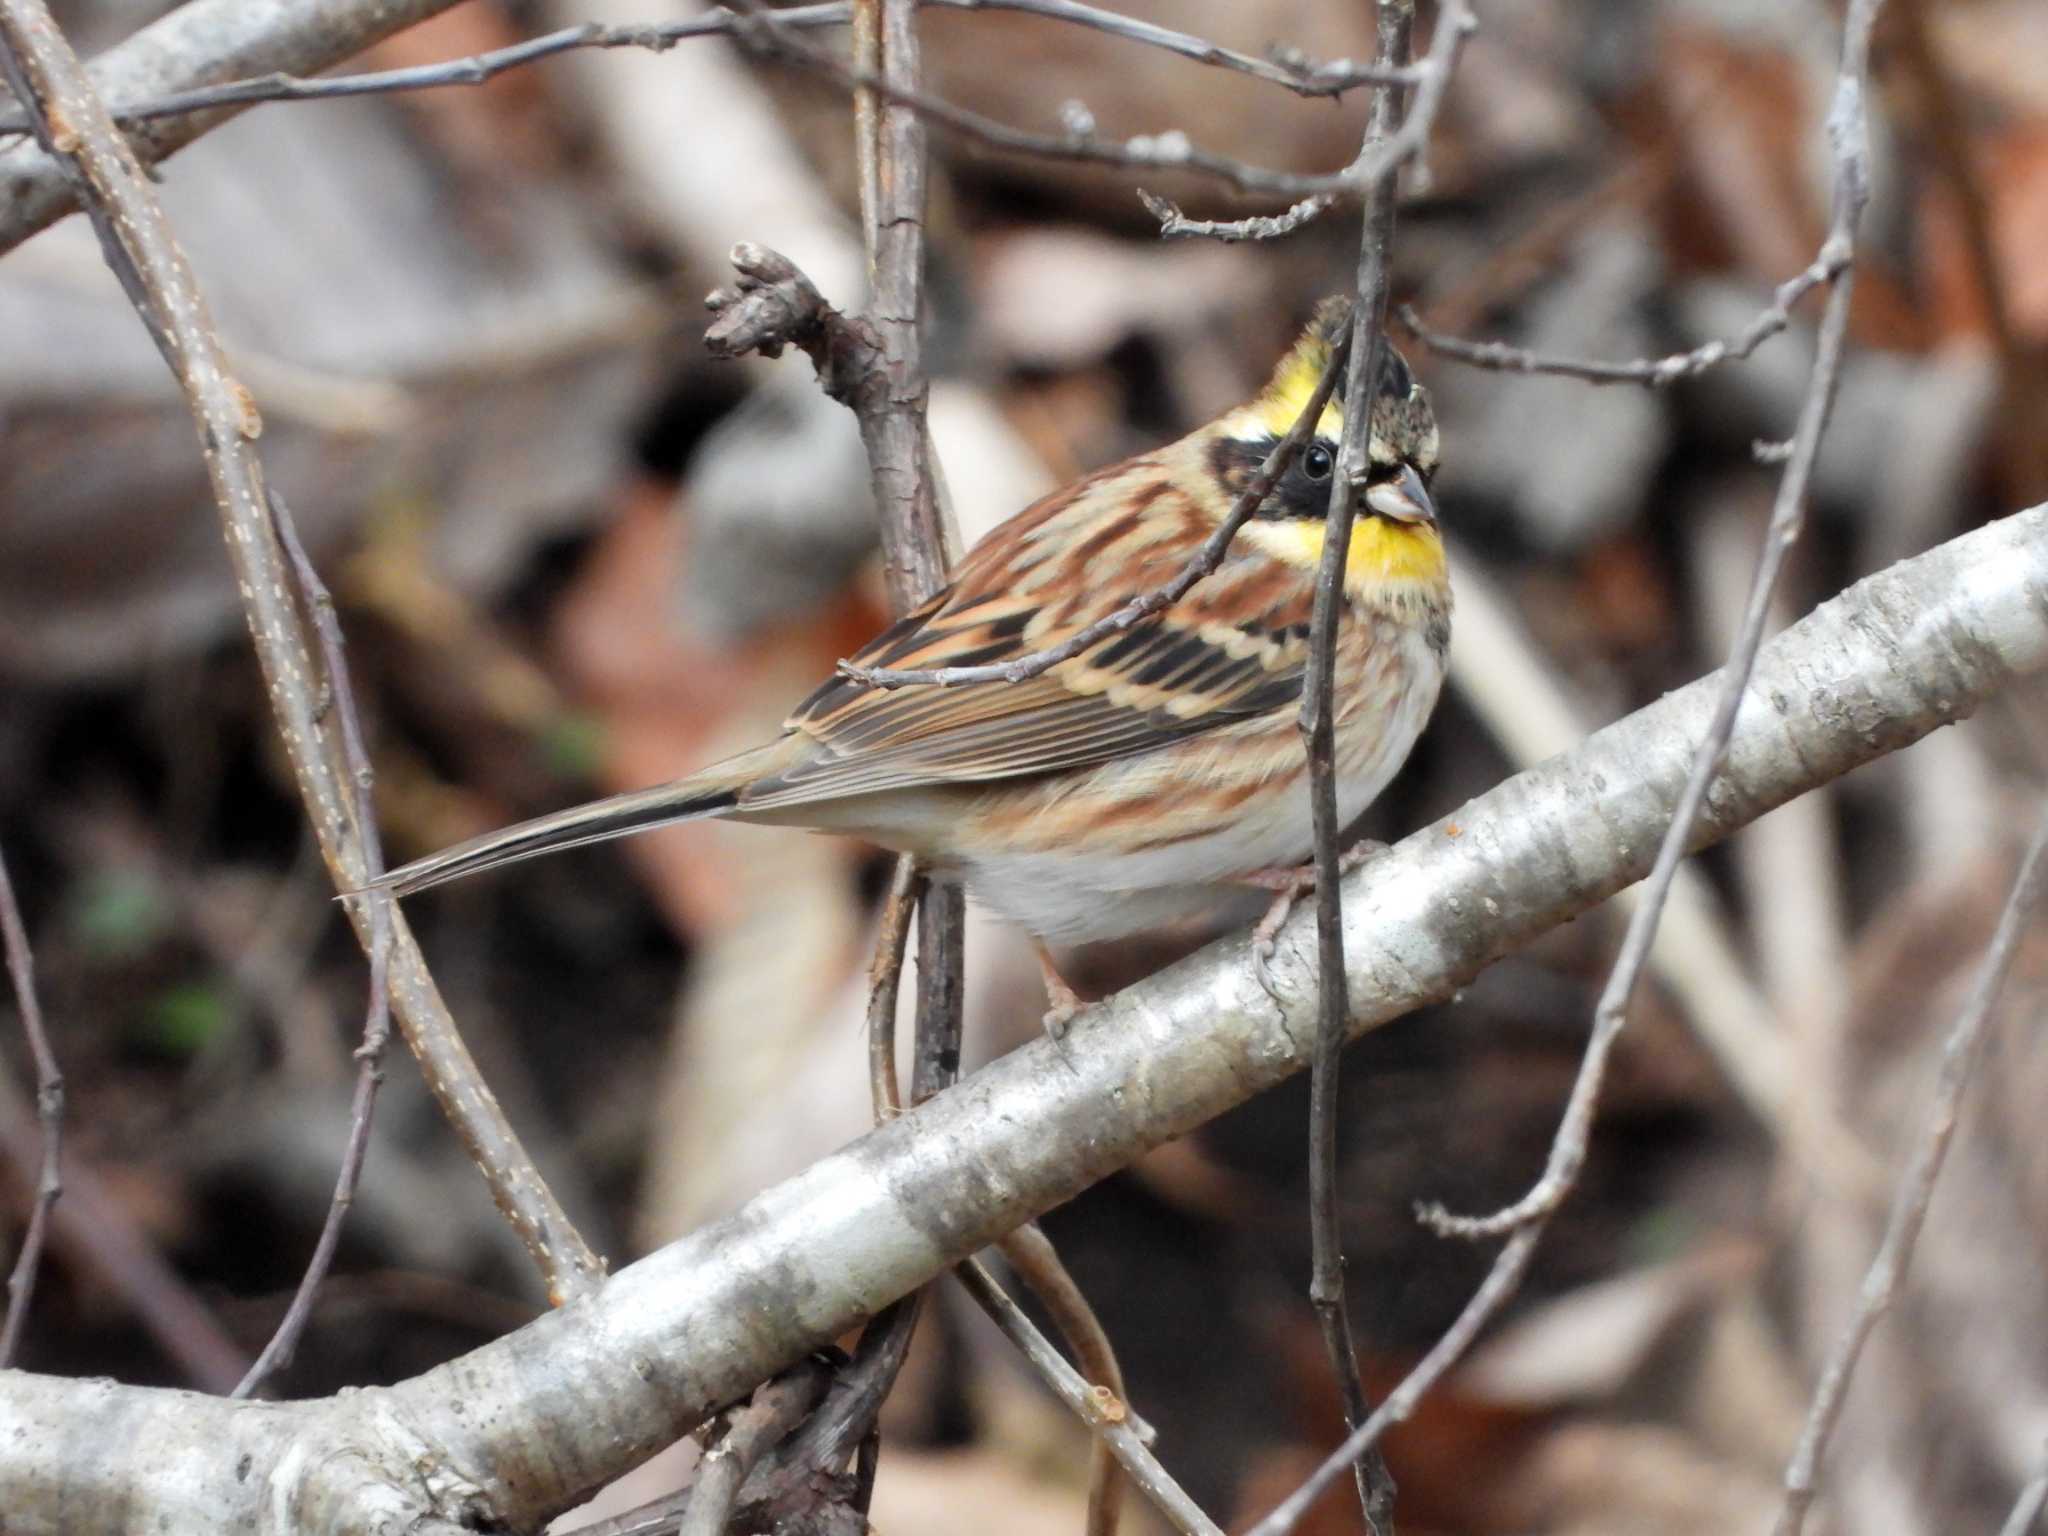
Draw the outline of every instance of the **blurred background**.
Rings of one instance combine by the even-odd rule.
[[[168,163],[163,197],[267,426],[264,455],[341,607],[394,863],[527,814],[671,776],[753,743],[885,617],[860,443],[801,358],[734,366],[704,356],[702,299],[743,237],[787,252],[841,305],[862,297],[849,109],[841,91],[703,40],[665,54],[584,53],[460,91],[255,109]],[[282,767],[184,405],[78,219],[0,259],[0,825],[70,1096],[68,1193],[20,1361],[29,1369],[219,1387],[193,1359],[251,1357],[279,1321],[325,1210],[343,1139],[365,976]],[[1777,813],[1689,869],[1609,1085],[1590,1168],[1503,1326],[1389,1444],[1405,1533],[1761,1530],[1820,1356],[1845,1318],[2041,783],[2042,717],[2005,705]],[[471,1048],[573,1215],[616,1266],[744,1200],[865,1127],[862,989],[885,860],[859,845],[766,829],[694,826],[556,858],[420,899],[408,909]],[[1660,355],[1742,330],[1824,236],[1837,9],[1739,0],[1494,0],[1463,62],[1396,236],[1396,295],[1436,330],[1605,360]],[[1391,840],[1720,661],[1777,481],[1751,445],[1789,436],[1810,365],[1812,304],[1751,359],[1662,392],[1482,372],[1401,343],[1438,403],[1458,593],[1454,688],[1406,771],[1360,829]],[[1787,620],[1869,571],[2048,495],[2048,9],[2037,0],[1891,0],[1873,60],[1874,172],[1840,400],[1780,605]],[[1276,244],[1162,243],[1136,184],[1211,218],[1270,211],[1197,182],[992,156],[936,133],[929,219],[934,434],[968,538],[1073,476],[1183,432],[1253,392],[1319,296],[1349,284],[1356,221],[1337,213]],[[1306,1297],[1305,1088],[1298,1082],[1151,1156],[1045,1221],[1106,1323],[1167,1464],[1226,1525],[1263,1513],[1337,1438],[1340,1411]],[[1903,1303],[1866,1360],[1827,1475],[1832,1531],[1995,1530],[2048,1437],[2046,941],[2025,947]],[[1491,1255],[1418,1228],[1415,1201],[1483,1211],[1517,1196],[1540,1169],[1620,928],[1608,909],[1499,964],[1453,1003],[1383,1028],[1347,1055],[1342,1170],[1352,1300],[1370,1386],[1395,1382],[1461,1309]],[[404,1377],[520,1324],[544,1304],[523,1256],[396,1045],[361,1192],[286,1396]],[[1175,127],[1244,160],[1308,171],[1350,159],[1366,112],[1032,16],[929,13],[922,24],[931,89],[1008,123],[1053,132],[1071,100],[1114,137]],[[1025,1536],[1076,1528],[1086,1439],[953,1291],[943,1290],[886,1416],[877,1528]],[[1371,7],[1353,0],[1117,0],[1117,8],[1250,52],[1370,58]],[[364,69],[445,60],[575,22],[669,20],[677,0],[470,1],[365,56]],[[1021,939],[976,919],[969,945],[969,1066],[1031,1036],[1045,1005]],[[16,1238],[35,1162],[31,1076],[9,1013],[1,1110]],[[1200,942],[1187,933],[1082,959],[1076,980],[1109,990]],[[107,47],[162,8],[112,0],[59,7],[80,46]],[[198,1356],[139,1323],[138,1288],[175,1297]],[[1357,1528],[1342,1486],[1307,1528]]]

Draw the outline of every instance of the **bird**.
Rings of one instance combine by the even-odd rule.
[[[1249,886],[1279,893],[1260,932],[1262,965],[1286,903],[1307,887],[1312,835],[1305,746],[1297,721],[1308,666],[1315,583],[1348,401],[1341,387],[1329,396],[1309,438],[1229,546],[1219,566],[1161,611],[1026,680],[884,687],[840,670],[797,705],[774,740],[672,782],[612,796],[485,834],[395,869],[374,883],[400,897],[528,858],[684,820],[713,817],[845,834],[916,857],[1032,937],[1045,976],[1055,1034],[1080,1006],[1049,948],[1119,939],[1202,915]],[[1046,651],[1176,576],[1208,539],[1307,406],[1349,329],[1349,303],[1327,300],[1254,398],[1174,441],[1088,474],[1003,521],[962,558],[945,587],[882,630],[850,659],[860,669],[917,669],[997,663]],[[1440,695],[1450,637],[1452,586],[1432,493],[1440,444],[1428,394],[1389,344],[1369,404],[1368,460],[1344,572],[1333,681],[1336,800],[1340,825],[1350,825],[1384,789],[1413,749]]]

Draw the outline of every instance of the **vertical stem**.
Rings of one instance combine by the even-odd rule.
[[[62,1192],[61,1154],[64,1082],[48,1040],[35,986],[33,955],[4,860],[0,858],[0,940],[25,1036],[34,1059],[37,1081],[37,1108],[41,1131],[40,1167],[29,1218],[17,1259],[7,1281],[8,1300],[4,1324],[0,1326],[0,1369],[11,1364],[18,1348],[35,1286],[52,1208]]]
[[[897,859],[870,970],[868,1029],[869,1072],[873,1115],[877,1125],[898,1116],[904,1107],[897,1076],[895,1035],[901,975],[912,916],[928,886],[914,859],[905,854]]]
[[[877,237],[881,203],[879,177],[881,116],[879,95],[871,85],[862,84],[854,90],[855,144],[863,245],[871,286],[874,280],[878,260]],[[881,0],[853,0],[850,36],[852,65],[861,78],[879,78],[883,71],[881,44]]]
[[[871,466],[887,584],[894,612],[904,613],[944,587],[952,562],[947,529],[936,494],[926,424],[927,391],[920,326],[925,270],[924,226],[926,146],[923,124],[901,101],[880,102],[872,91],[856,104],[860,143],[873,146],[872,165],[862,153],[862,219],[870,261],[871,292],[867,317],[880,343],[882,378],[871,382],[857,415]],[[918,1005],[910,1097],[914,1105],[956,1080],[961,1052],[964,904],[958,885],[928,883],[918,902]],[[920,74],[914,0],[861,0],[856,7],[856,47],[879,45],[880,78],[889,85],[915,91]],[[906,1353],[923,1298],[920,1291],[894,1304],[862,1334],[862,1354],[874,1343],[876,1392],[886,1392]],[[872,1452],[862,1452],[863,1486],[871,1487]],[[870,42],[866,29],[879,25],[879,38]]]
[[[1336,1174],[1336,1139],[1340,1058],[1349,1012],[1342,940],[1338,810],[1335,790],[1333,697],[1335,645],[1356,496],[1368,473],[1369,424],[1383,352],[1398,163],[1392,163],[1365,188],[1344,428],[1317,578],[1310,657],[1300,719],[1308,758],[1318,904],[1319,1013],[1311,1082],[1309,1159],[1313,1265],[1309,1292],[1342,1390],[1347,1424],[1355,1431],[1369,1413],[1346,1304]],[[1353,1469],[1367,1529],[1374,1536],[1391,1536],[1395,1487],[1377,1445],[1359,1454]],[[1414,0],[1380,0],[1377,8],[1378,64],[1403,65],[1410,54]],[[1377,89],[1359,163],[1393,135],[1401,104],[1397,86]]]
[[[876,491],[886,575],[893,606],[900,614],[943,587],[951,564],[946,527],[936,498],[925,420],[928,395],[919,325],[924,287],[925,132],[915,111],[896,100],[880,105],[875,192],[880,202],[866,222],[874,229],[875,258],[869,315],[883,352],[883,397],[877,409],[861,413]],[[913,1073],[912,1102],[928,1096],[957,1074],[962,983],[961,952],[964,906],[957,885],[934,885],[921,904],[919,920],[919,1053]],[[915,91],[920,77],[915,0],[881,0],[882,78],[892,86]]]

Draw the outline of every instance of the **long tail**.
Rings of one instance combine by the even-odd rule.
[[[742,759],[685,779],[584,804],[479,836],[386,873],[371,885],[402,896],[544,854],[611,839],[672,822],[717,815],[733,809],[752,773],[731,771]]]

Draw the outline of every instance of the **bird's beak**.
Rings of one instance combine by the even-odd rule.
[[[1394,478],[1372,485],[1367,492],[1364,503],[1371,512],[1404,524],[1428,524],[1436,521],[1436,508],[1426,484],[1414,466],[1404,462]]]

